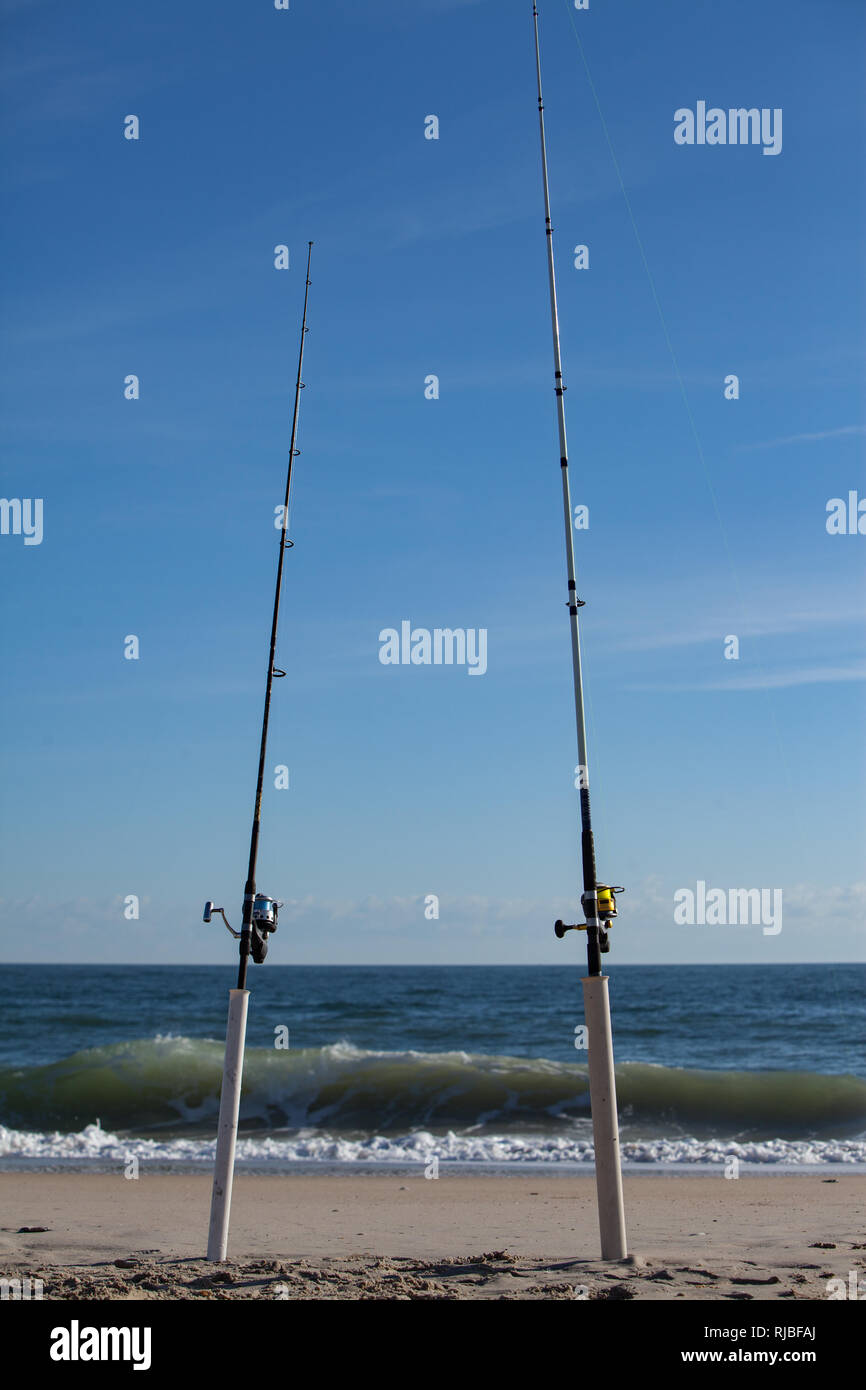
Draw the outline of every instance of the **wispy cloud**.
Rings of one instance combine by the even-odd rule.
[[[846,666],[831,666],[807,668],[785,671],[732,674],[728,679],[706,682],[630,685],[628,689],[638,691],[677,692],[778,689],[822,683],[834,683],[866,680],[866,661]]]
[[[828,430],[811,433],[806,433],[738,446],[738,452],[779,447],[794,444],[818,442],[830,439],[852,436],[866,435],[866,425],[851,425]]]
[[[785,911],[788,915],[815,920],[830,920],[844,915],[860,923],[866,918],[866,882],[858,881],[847,886],[831,885],[798,884],[785,891]]]
[[[747,619],[732,620],[729,611],[727,621],[723,614],[704,620],[692,627],[679,627],[670,631],[642,632],[615,644],[617,650],[630,651],[647,651],[718,643],[728,632],[735,631],[740,638],[763,638],[798,634],[816,630],[821,632],[831,625],[837,626],[862,622],[863,606],[852,601],[840,600],[840,605],[823,612],[816,608],[762,615],[751,614]]]
[[[780,583],[777,576],[768,577],[759,572],[753,575],[741,602],[728,586],[700,583],[697,576],[685,594],[674,585],[660,581],[645,590],[649,612],[662,615],[658,628],[635,623],[628,591],[616,592],[616,610],[611,599],[611,632],[606,640],[608,648],[623,651],[652,651],[720,643],[727,634],[736,633],[740,639],[760,639],[818,633],[863,623],[863,594],[829,577],[820,577],[804,591],[792,574],[790,581]]]

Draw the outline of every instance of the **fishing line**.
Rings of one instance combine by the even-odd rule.
[[[684,382],[637,224],[583,45],[568,0],[564,0],[565,6],[619,184],[673,365],[675,374],[716,517],[744,625],[747,621],[743,596],[709,469]],[[794,818],[798,821],[801,837],[806,844],[810,844],[811,834],[805,823],[805,810],[800,799],[795,793],[789,760],[786,755],[770,687],[766,685],[763,689],[766,710],[773,729],[779,760],[789,792],[789,807],[795,807]],[[759,677],[766,679],[768,671],[758,656],[755,663]],[[835,980],[836,999],[842,1004],[841,985]],[[594,725],[591,697],[587,692],[591,720]],[[606,835],[605,813],[602,805],[602,824]]]
[[[653,277],[598,94],[588,63],[585,52],[568,0],[564,0],[565,5],[617,178],[671,359],[675,375],[716,518],[744,626],[748,626],[747,614],[739,579],[703,447],[691,407],[687,391]],[[799,799],[795,796],[789,761],[786,757],[774,706],[770,697],[770,687],[763,686],[765,704],[774,733],[780,762],[787,783],[792,805],[796,805],[801,832],[805,840],[809,840]],[[758,656],[755,660],[759,677],[766,679],[766,670]]]

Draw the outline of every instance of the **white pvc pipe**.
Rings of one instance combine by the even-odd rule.
[[[217,1137],[207,1256],[208,1261],[222,1261],[226,1258],[238,1120],[241,1092],[249,990],[233,989],[230,993],[224,1064]]]
[[[589,976],[582,979],[587,1033],[591,1108],[593,1127],[601,1251],[603,1260],[626,1259],[627,1247],[621,1169],[613,1051],[607,976]]]

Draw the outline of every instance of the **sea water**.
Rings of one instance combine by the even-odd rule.
[[[580,972],[575,966],[329,967],[250,966],[250,1001],[238,1160],[251,1167],[276,1170],[310,1166],[452,1164],[510,1169],[539,1165],[562,1172],[593,1158]],[[623,1161],[636,1172],[737,1161],[780,1169],[866,1165],[866,965],[611,966],[609,973]],[[206,1164],[213,1159],[228,991],[234,984],[233,967],[35,966],[5,966],[0,994],[0,1165],[114,1167],[130,1160],[173,1167]]]

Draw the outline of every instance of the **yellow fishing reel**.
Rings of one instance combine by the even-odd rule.
[[[623,887],[619,886],[612,887],[602,884],[598,884],[597,889],[598,915],[600,920],[608,922],[618,915],[615,894],[625,891]]]
[[[598,884],[596,888],[597,904],[597,917],[604,927],[599,934],[599,951],[606,954],[610,948],[607,931],[607,927],[618,914],[616,903],[616,895],[625,891],[624,887]],[[560,920],[556,920],[554,928],[557,938],[561,939],[568,930],[587,931],[587,923],[567,925]],[[581,904],[585,913],[587,909],[586,894],[581,895]]]

